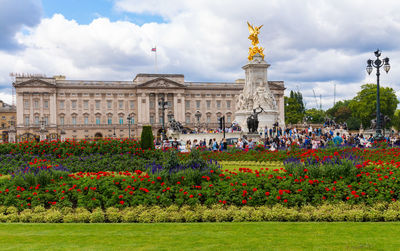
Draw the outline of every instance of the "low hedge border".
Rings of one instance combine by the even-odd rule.
[[[257,207],[250,207],[246,206],[242,207],[215,205],[210,207],[202,206],[197,206],[191,207],[187,206],[179,207],[174,205],[164,208],[157,206],[139,206],[126,208],[122,210],[112,207],[105,210],[97,209],[90,211],[84,208],[64,208],[58,209],[56,208],[46,209],[40,206],[20,212],[14,207],[8,207],[0,206],[0,222],[15,223],[19,222],[26,223],[135,223],[185,222],[250,222],[271,221],[310,222],[308,221],[339,222],[343,221],[358,222],[396,221],[400,221],[400,202],[394,202],[392,203],[378,203],[374,206],[356,205],[348,205],[343,203],[332,205],[328,204],[320,206],[306,206],[299,208],[286,208],[280,205],[276,205],[272,207],[263,206]]]

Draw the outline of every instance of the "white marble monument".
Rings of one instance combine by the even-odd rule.
[[[269,128],[273,127],[274,123],[278,122],[279,126],[283,127],[283,121],[279,121],[279,115],[277,103],[269,87],[267,75],[267,70],[270,65],[266,62],[260,54],[256,53],[250,61],[246,65],[242,67],[245,71],[245,84],[242,93],[237,98],[237,110],[235,114],[235,120],[242,128],[246,132],[248,132],[247,122],[247,118],[252,114],[254,109],[257,109],[257,113],[262,107],[262,112],[258,116],[259,123],[258,128],[258,132],[263,131],[266,125]]]

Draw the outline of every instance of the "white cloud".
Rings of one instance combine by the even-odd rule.
[[[392,69],[390,73],[381,75],[382,83],[387,83],[399,94],[400,62],[400,7],[395,0],[384,0],[379,2],[371,0],[336,1],[318,0],[255,0],[245,1],[211,0],[195,1],[175,0],[167,1],[115,0],[115,9],[124,12],[159,15],[164,19],[165,23],[150,22],[140,26],[128,21],[111,22],[106,18],[97,18],[87,25],[82,25],[73,20],[68,20],[60,14],[42,20],[39,25],[17,35],[17,41],[27,49],[16,53],[0,52],[0,87],[9,86],[8,72],[16,72],[44,73],[48,75],[64,74],[71,79],[81,79],[128,80],[133,78],[135,74],[142,72],[154,72],[154,56],[150,50],[156,44],[159,72],[168,73],[184,73],[187,80],[198,81],[232,81],[245,76],[241,67],[246,63],[249,44],[246,20],[257,25],[264,24],[260,36],[260,44],[266,47],[266,60],[270,63],[269,76],[271,80],[284,80],[288,91],[299,85],[307,102],[311,107],[315,107],[314,90],[317,96],[321,95],[323,107],[328,109],[333,103],[333,82],[337,87],[337,100],[352,98],[359,90],[361,84],[376,81],[373,75],[367,76],[365,72],[366,60],[373,56],[373,51],[378,47],[383,50],[383,55],[391,58]]]

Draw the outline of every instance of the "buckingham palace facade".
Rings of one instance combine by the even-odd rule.
[[[165,111],[165,124],[168,125],[168,120],[173,118],[184,126],[190,128],[194,128],[198,124],[211,129],[217,128],[218,118],[225,115],[226,124],[233,122],[235,114],[236,98],[243,90],[244,80],[238,80],[234,82],[185,82],[183,74],[139,74],[131,81],[105,81],[67,80],[64,76],[44,77],[16,77],[13,85],[16,91],[16,122],[17,138],[28,135],[38,135],[40,130],[44,130],[50,139],[57,137],[62,133],[67,138],[81,139],[99,137],[116,137],[121,138],[139,136],[143,125],[151,125],[156,135],[162,125],[162,110],[159,106],[159,102],[162,96],[167,103]],[[269,87],[275,97],[281,116],[284,116],[284,81],[269,81]],[[128,117],[132,118],[129,126],[127,119]]]

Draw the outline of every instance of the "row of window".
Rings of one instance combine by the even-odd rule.
[[[211,109],[211,105],[212,101],[210,100],[206,100],[206,105],[207,109]],[[200,109],[201,104],[201,100],[196,100],[196,108],[199,109]],[[228,100],[226,102],[226,108],[229,109],[231,108],[231,102],[232,101]],[[217,100],[216,103],[216,108],[221,108],[221,100]],[[190,109],[190,102],[188,99],[185,104],[186,108],[186,109]]]
[[[41,121],[39,120],[39,116],[35,116],[34,119],[34,125],[40,125]],[[71,125],[76,125],[77,123],[77,116],[75,115],[73,116],[72,117]],[[30,125],[30,121],[29,116],[25,116],[25,126],[29,126]],[[101,124],[101,118],[100,116],[96,116],[95,121],[96,124],[99,125]],[[111,116],[108,116],[107,119],[107,124],[111,125],[113,124],[113,120]],[[62,115],[59,120],[59,124],[62,125],[66,124],[65,123],[65,119]],[[118,123],[121,125],[125,124],[124,123],[124,119],[121,115],[118,119]],[[89,116],[84,116],[84,124],[87,125],[89,124]],[[48,125],[48,118],[49,117],[45,116],[43,121],[45,125]],[[134,124],[135,121],[133,117],[132,116],[131,123],[132,124]]]
[[[33,108],[39,108],[40,104],[40,100],[33,100]],[[30,101],[28,100],[24,100],[24,107],[25,109],[29,109],[30,107]],[[43,108],[46,108],[46,110],[49,106],[49,101],[47,100],[43,100]]]
[[[101,100],[95,100],[95,106],[96,110],[102,109],[101,108]],[[88,108],[89,110],[89,100],[83,100],[83,109],[87,110]],[[71,100],[71,109],[77,109],[77,100]],[[124,102],[123,100],[119,100],[118,103],[118,108],[120,109],[124,109]],[[65,109],[65,102],[66,101],[62,100],[60,101],[59,102],[59,108],[61,109]],[[112,103],[111,99],[106,101],[107,105],[107,109],[112,109]],[[134,109],[135,105],[135,101],[131,100],[129,102],[129,107],[130,109]]]

